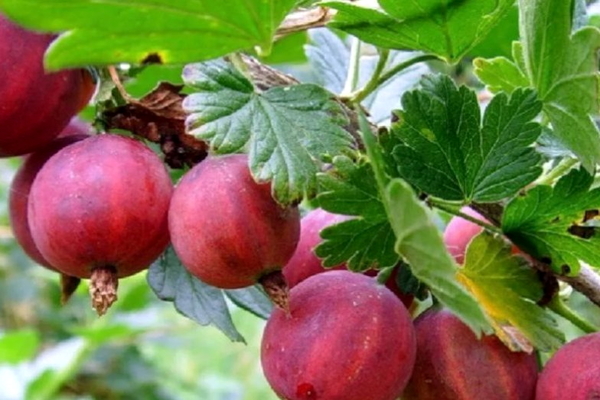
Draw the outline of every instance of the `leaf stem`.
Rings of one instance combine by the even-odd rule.
[[[379,80],[387,63],[390,53],[388,49],[381,49],[379,56],[379,58],[374,71],[369,80],[362,89],[356,91],[350,95],[350,101],[357,104],[363,100],[379,86]]]
[[[107,66],[107,70],[111,79],[119,93],[126,102],[131,104],[134,100],[127,92],[121,80],[118,72],[115,66]]]
[[[357,92],[350,95],[350,101],[357,103],[363,100],[371,93],[384,84],[389,80],[402,71],[418,63],[426,61],[435,60],[442,61],[438,56],[430,54],[425,54],[407,60],[396,65],[389,70],[377,77],[377,79],[373,82],[369,82],[364,88]]]
[[[370,161],[371,166],[373,170],[378,189],[381,196],[384,197],[386,188],[389,180],[383,169],[384,161],[376,139],[368,124],[366,117],[361,109],[357,107],[358,118],[360,133],[364,142],[367,155]],[[382,201],[387,215],[390,216],[390,210],[386,201]]]
[[[586,333],[593,333],[598,331],[598,327],[595,326],[589,322],[581,316],[568,306],[566,304],[559,296],[555,296],[548,304],[549,309],[558,315],[569,321],[574,325]]]
[[[432,198],[427,199],[428,204],[443,211],[448,213],[459,217],[469,221],[478,225],[489,231],[493,232],[497,234],[504,235],[501,229],[491,224],[485,222],[481,220],[468,215],[460,211],[458,211],[448,205],[443,201]]]
[[[358,83],[360,64],[361,41],[353,36],[350,51],[349,67],[344,87],[339,97],[348,97],[355,89]]]
[[[551,185],[568,171],[580,161],[575,158],[566,157],[554,168],[545,175],[541,177],[536,181],[536,185]]]

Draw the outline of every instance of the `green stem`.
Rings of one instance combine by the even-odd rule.
[[[368,91],[366,87],[360,91],[351,96],[350,100],[356,103],[360,102],[379,87],[386,83],[389,79],[393,78],[395,75],[408,68],[418,63],[426,61],[435,60],[441,60],[438,56],[427,54],[428,55],[423,55],[412,58],[396,65],[386,72],[380,75],[376,81],[370,84],[368,89]]]
[[[377,143],[377,141],[367,122],[366,117],[360,107],[356,107],[360,131],[366,151],[368,157],[373,170],[378,189],[379,192],[383,200],[382,202],[388,216],[390,215],[390,212],[388,203],[385,199],[386,188],[389,180],[383,169],[384,162],[383,157]]]
[[[339,97],[348,97],[348,95],[354,91],[358,82],[359,75],[360,61],[361,45],[361,41],[356,38],[352,38],[352,42],[350,52],[349,68],[344,87]]]
[[[443,201],[439,201],[433,198],[430,198],[426,201],[432,206],[448,213],[459,217],[469,221],[478,225],[484,228],[489,231],[502,235],[503,233],[501,229],[495,226],[456,210],[453,208],[447,205],[447,203]]]
[[[558,315],[559,315],[569,321],[574,325],[586,333],[593,333],[598,331],[598,328],[586,320],[569,307],[566,304],[559,296],[555,296],[548,305],[548,308]]]
[[[383,168],[384,163],[382,154],[376,138],[370,128],[365,115],[360,106],[355,106],[355,110],[358,115],[359,131],[364,143],[367,155],[370,161],[379,193],[381,197],[383,206],[387,216],[391,219],[391,213],[389,203],[386,196],[386,189],[390,179],[386,174]]]
[[[568,171],[580,161],[574,158],[567,157],[562,160],[559,164],[545,175],[538,179],[536,182],[537,185],[551,185]]]
[[[358,104],[363,100],[379,86],[379,80],[382,74],[389,57],[389,53],[390,53],[388,49],[381,49],[378,61],[374,71],[369,80],[362,89],[359,90],[350,95],[350,99],[353,103]]]
[[[398,73],[418,63],[433,60],[442,61],[438,56],[430,54],[426,54],[424,55],[418,56],[400,63],[393,67],[381,76],[378,82],[378,86],[380,86],[396,75]]]

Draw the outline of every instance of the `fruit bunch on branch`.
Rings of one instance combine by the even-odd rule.
[[[229,302],[268,320],[261,348],[262,368],[275,394],[287,400],[589,399],[600,392],[600,375],[592,365],[567,362],[595,344],[597,326],[568,304],[572,291],[584,296],[587,310],[600,308],[600,261],[598,225],[600,202],[596,168],[600,160],[598,55],[600,31],[587,17],[588,5],[578,0],[429,1],[418,6],[390,1],[235,1],[227,7],[207,2],[140,0],[134,4],[84,0],[72,5],[30,0],[0,0],[0,38],[0,75],[6,78],[0,96],[0,157],[25,157],[11,187],[10,212],[15,239],[35,262],[61,275],[63,302],[68,300],[82,279],[88,280],[93,308],[102,316],[118,298],[118,280],[146,270],[148,283],[160,300],[173,302],[178,312],[204,325],[214,324],[234,341],[243,341],[229,314]],[[564,364],[577,371],[574,384],[555,385],[566,374]],[[588,335],[565,335],[564,323]]]

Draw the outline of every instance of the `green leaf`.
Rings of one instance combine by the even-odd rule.
[[[488,85],[489,90],[495,93],[503,91],[510,94],[518,88],[530,86],[527,78],[516,66],[516,65],[506,58],[501,57],[490,59],[486,59],[478,58],[473,61],[474,68],[474,72],[481,81]]]
[[[572,171],[560,179],[554,187],[540,185],[528,191],[526,195],[514,198],[507,206],[503,214],[502,229],[507,237],[525,252],[539,259],[547,258],[555,271],[562,274],[577,275],[581,260],[595,267],[600,267],[600,235],[597,228],[583,224],[586,210],[600,210],[600,188],[590,190],[594,178],[584,170],[580,169]],[[576,230],[582,231],[584,238],[573,234]]]
[[[248,288],[225,290],[223,291],[231,301],[239,307],[263,319],[268,319],[273,309],[273,304],[264,292],[257,286],[253,286]]]
[[[574,154],[568,149],[565,146],[556,136],[552,134],[551,129],[544,127],[542,130],[542,135],[538,139],[536,146],[536,150],[541,154],[547,159],[554,159],[567,157],[572,158],[576,158]]]
[[[137,98],[140,98],[147,94],[157,86],[157,82],[164,81],[177,85],[182,85],[181,71],[183,67],[182,65],[148,65],[143,67],[136,73],[134,78],[126,82],[126,89],[129,94]]]
[[[543,295],[543,288],[535,270],[521,257],[512,255],[510,247],[502,239],[484,231],[472,240],[467,249],[464,266],[459,268],[458,279],[466,286],[486,312],[494,321],[493,326],[498,337],[513,351],[524,350],[531,350],[519,340],[521,334],[538,350],[549,351],[559,348],[565,339],[563,334],[552,317],[536,303]],[[507,325],[517,328],[519,333],[507,329]]]
[[[261,57],[261,62],[271,65],[276,64],[304,64],[307,60],[304,48],[308,40],[308,34],[304,31],[300,31],[286,36],[276,41],[270,54],[265,57]]]
[[[257,181],[272,180],[274,192],[279,201],[286,204],[300,199],[304,196],[312,197],[317,191],[317,174],[324,160],[349,149],[353,142],[351,135],[340,126],[344,123],[339,105],[333,101],[330,93],[315,85],[307,84],[273,88],[260,93],[254,91],[251,84],[228,63],[221,60],[189,65],[184,69],[184,81],[199,92],[189,95],[184,101],[184,108],[191,114],[187,120],[188,130],[196,137],[210,142],[211,150],[220,153],[230,153],[240,151],[247,147],[251,172]]]
[[[260,46],[265,54],[270,51],[273,36],[280,23],[295,4],[295,0],[228,0],[226,5],[210,0],[183,1],[157,0],[123,0],[119,1],[105,0],[0,0],[0,9],[7,15],[25,26],[38,30],[54,32],[65,32],[51,47],[46,60],[48,66],[54,69],[92,64],[99,65],[114,64],[122,62],[137,63],[159,60],[163,63],[183,63],[212,59],[236,51]]]
[[[467,324],[476,333],[489,331],[489,325],[484,314],[475,299],[457,282],[456,277],[457,270],[456,265],[444,246],[441,234],[439,230],[432,221],[428,211],[416,197],[409,185],[400,179],[393,179],[388,185],[385,192],[385,198],[388,208],[390,221],[396,237],[395,250],[410,264],[413,275],[427,285],[434,296]]]
[[[343,90],[349,66],[349,49],[341,38],[331,31],[325,28],[313,29],[309,31],[310,43],[305,46],[305,51],[311,67],[315,72],[315,78],[317,82],[333,93],[339,94]]]
[[[323,242],[314,250],[318,257],[323,258],[323,266],[334,266],[346,262],[350,270],[361,271],[371,268],[381,268],[395,265],[398,260],[398,256],[394,250],[395,236],[389,224],[385,210],[380,197],[371,167],[367,163],[355,164],[346,157],[341,156],[335,158],[333,162],[335,169],[325,174],[321,174],[319,178],[321,189],[317,200],[320,207],[333,213],[354,216],[358,217],[326,228],[320,232]]]
[[[244,342],[243,338],[234,326],[222,291],[206,284],[191,275],[180,262],[172,247],[169,247],[149,269],[147,278],[150,286],[161,300],[172,301],[177,311],[201,325],[213,325],[223,332],[231,341]]]
[[[488,202],[498,201],[516,194],[521,189],[541,174],[541,158],[531,146],[541,133],[540,125],[530,121],[540,112],[541,106],[532,90],[517,90],[509,97],[503,93],[496,95],[487,107],[481,124],[480,111],[475,93],[466,87],[457,88],[448,76],[437,75],[423,78],[423,89],[405,94],[402,99],[403,111],[399,112],[400,121],[393,125],[393,133],[403,142],[394,148],[393,153],[401,176],[428,194],[449,200]]]
[[[40,337],[38,333],[29,329],[25,329],[4,333],[0,338],[0,364],[6,363],[11,364],[17,364],[24,361],[29,360],[34,357],[38,350],[40,343]]]
[[[600,47],[600,30],[594,27],[587,27],[573,32],[574,24],[572,10],[573,1],[557,0],[520,0],[520,29],[525,70],[530,80],[531,86],[535,88],[544,105],[544,110],[554,129],[554,134],[580,158],[586,169],[591,170],[600,160],[600,137],[598,129],[589,114],[597,114],[600,106],[599,98],[600,86],[597,52]]]
[[[401,262],[397,272],[396,277],[396,284],[402,293],[412,295],[416,298],[422,301],[426,300],[429,294],[427,286],[417,279],[412,272],[410,266],[403,262]]]
[[[338,10],[336,16],[329,26],[337,28],[356,36],[362,40],[380,47],[404,50],[419,50],[437,55],[451,62],[456,62],[485,37],[490,31],[511,9],[514,0],[436,0],[400,2],[393,0],[379,0],[379,7],[364,7],[357,4],[339,1],[328,1],[323,4]]]
[[[483,40],[474,47],[469,53],[467,57],[471,58],[480,57],[490,58],[503,56],[510,57],[512,53],[512,42],[519,39],[519,30],[518,19],[519,13],[516,3],[510,10],[490,31]]]

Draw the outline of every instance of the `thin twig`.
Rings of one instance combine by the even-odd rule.
[[[457,216],[478,225],[487,230],[501,235],[503,234],[502,230],[498,227],[476,218],[447,206],[443,202],[439,202],[435,199],[431,198],[427,198],[427,203],[432,206],[450,214]]]
[[[574,325],[586,333],[593,333],[598,331],[598,327],[595,326],[588,321],[572,309],[566,305],[564,301],[558,296],[555,296],[552,300],[548,305],[548,308],[558,315],[569,321]]]
[[[279,40],[283,37],[296,32],[305,31],[312,28],[324,27],[335,15],[337,11],[326,7],[320,6],[314,8],[299,10],[289,14],[279,26],[275,35],[275,40]]]
[[[561,275],[557,275],[558,279],[569,284],[576,290],[580,292],[597,305],[600,306],[600,275],[593,270],[588,266],[582,264],[578,275],[573,277]]]
[[[120,94],[126,102],[130,103],[135,102],[135,99],[127,93],[126,89],[125,89],[123,84],[118,73],[118,72],[114,66],[108,66],[107,69],[112,80]]]
[[[412,66],[421,62],[434,60],[441,61],[441,60],[438,56],[430,54],[426,54],[424,55],[418,56],[405,61],[396,65],[389,70],[382,74],[378,82],[376,87],[382,86],[385,82],[394,77],[398,73]]]
[[[340,97],[348,97],[355,89],[357,85],[358,81],[360,64],[361,50],[361,41],[357,38],[353,37],[351,42],[349,66],[346,79],[345,84]]]
[[[364,87],[350,96],[351,101],[357,104],[363,100],[379,86],[379,80],[382,73],[388,60],[389,54],[389,50],[384,49],[380,52],[378,61],[374,71],[369,81],[365,85]]]

